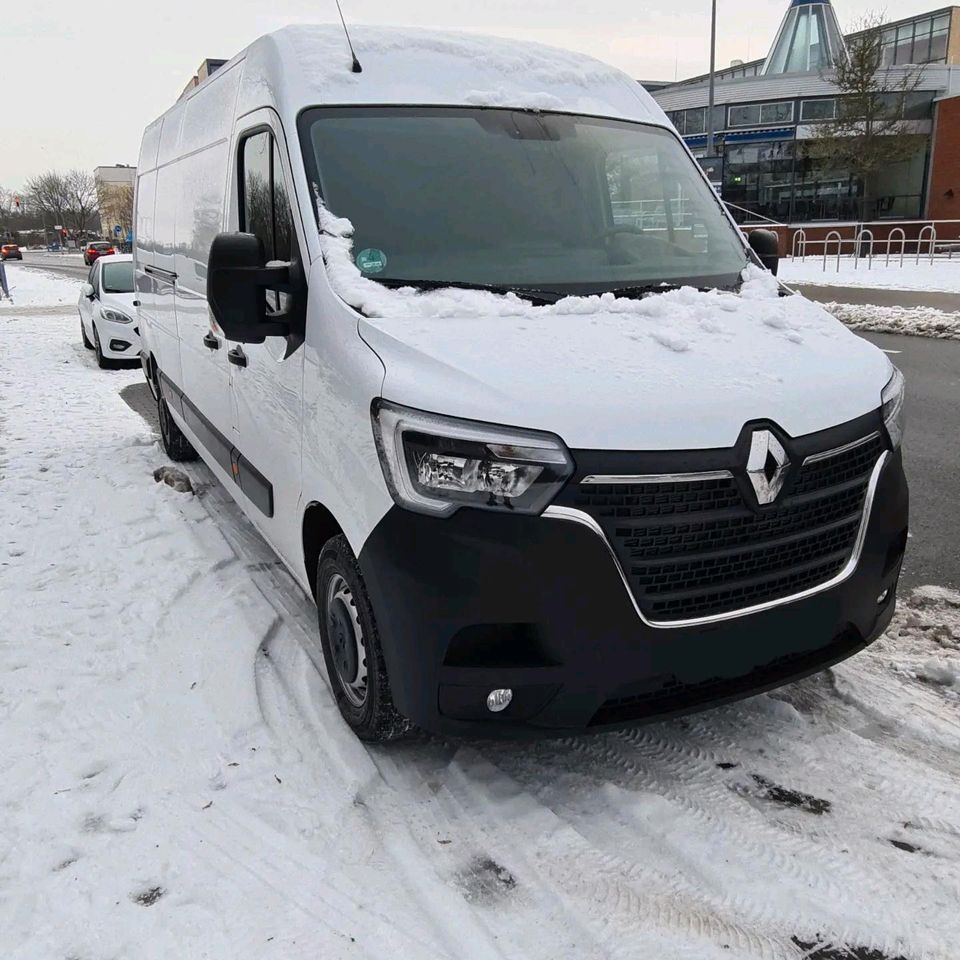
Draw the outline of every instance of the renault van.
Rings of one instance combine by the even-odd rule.
[[[201,456],[318,606],[317,665],[324,665],[344,719],[361,739],[389,740],[413,725],[447,735],[521,737],[601,728],[682,713],[765,690],[836,663],[873,641],[891,619],[907,530],[908,497],[901,461],[903,379],[884,354],[775,280],[776,246],[761,232],[746,240],[659,107],[630,77],[587,57],[535,45],[481,37],[370,28],[354,30],[355,61],[340,26],[287,27],[254,42],[145,129],[138,166],[134,257],[143,368],[157,401],[164,449],[174,461]]]

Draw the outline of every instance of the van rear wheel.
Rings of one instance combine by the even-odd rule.
[[[157,398],[158,416],[162,444],[167,455],[175,462],[188,462],[198,460],[198,453],[171,417],[166,401],[161,390]]]
[[[333,693],[343,718],[361,740],[381,743],[399,739],[410,729],[412,723],[399,713],[394,705],[374,615],[357,561],[345,537],[341,535],[330,540],[321,552],[316,582],[319,628],[324,658]]]

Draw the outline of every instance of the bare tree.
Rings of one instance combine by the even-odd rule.
[[[97,207],[97,193],[95,179],[91,173],[78,169],[74,169],[67,172],[64,176],[64,180],[68,198],[68,221],[77,233],[83,233],[90,224]]]
[[[49,171],[28,180],[26,184],[26,194],[31,206],[49,221],[51,226],[64,223],[70,202],[70,194],[65,175],[57,171]]]
[[[884,21],[881,14],[867,14],[856,25],[856,32],[847,38],[847,55],[839,59],[830,80],[838,90],[836,118],[818,123],[813,138],[807,141],[805,147],[808,157],[848,170],[861,181],[863,189],[861,215],[864,220],[873,220],[877,212],[877,176],[890,165],[911,159],[924,144],[924,137],[913,132],[911,122],[904,119],[904,108],[909,94],[916,91],[922,80],[922,70],[887,69],[882,66],[882,41]]]

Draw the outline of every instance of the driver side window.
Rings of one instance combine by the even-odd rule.
[[[285,182],[277,143],[269,131],[263,130],[249,136],[242,142],[240,157],[240,230],[257,236],[262,241],[266,260],[287,262],[295,258],[296,243],[289,200],[289,193]],[[276,312],[284,306],[285,295],[274,291],[267,291],[268,308]]]

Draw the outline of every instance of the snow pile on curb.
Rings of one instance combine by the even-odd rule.
[[[949,260],[937,258],[932,262],[922,256],[918,264],[910,256],[906,257],[903,267],[899,266],[899,254],[891,256],[889,265],[885,265],[885,247],[884,254],[875,258],[869,268],[866,259],[856,261],[850,256],[841,258],[839,272],[836,268],[836,256],[827,258],[827,265],[824,271],[822,257],[809,256],[803,261],[786,257],[780,260],[778,275],[787,284],[799,283],[820,286],[836,286],[907,290],[952,292],[960,294],[960,257]]]
[[[832,315],[852,329],[878,333],[890,333],[921,336],[942,339],[960,339],[960,312],[947,312],[927,307],[908,307],[849,304],[830,302],[821,305]]]
[[[5,267],[12,300],[0,299],[0,314],[11,313],[22,307],[50,307],[51,312],[70,306],[75,306],[79,295],[79,287],[83,281],[23,267],[19,262],[15,264],[7,262]]]

